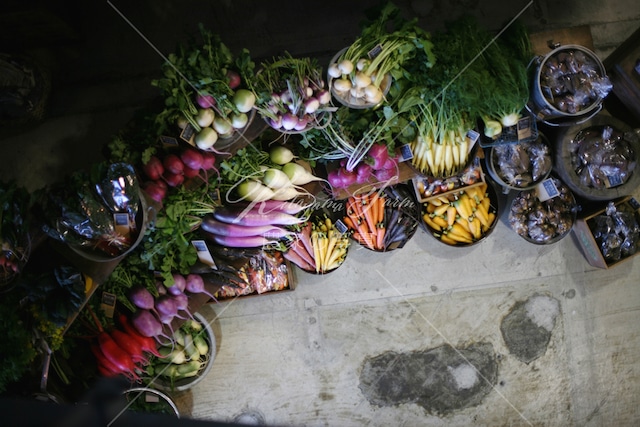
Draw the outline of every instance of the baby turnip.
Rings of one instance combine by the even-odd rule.
[[[292,186],[292,184],[288,177],[286,173],[279,169],[273,168],[268,168],[263,175],[262,182],[270,188],[273,189],[279,189]]]
[[[295,127],[298,121],[298,117],[294,114],[290,112],[286,112],[282,117],[282,127],[286,130],[293,130]]]
[[[308,171],[301,165],[294,162],[290,162],[282,166],[282,172],[286,174],[292,184],[297,185],[304,185],[310,182],[322,180],[323,179],[314,175]]]
[[[302,131],[308,128],[310,122],[313,120],[309,114],[305,114],[303,117],[299,117],[297,122],[295,126],[294,125],[294,130],[298,131]]]
[[[344,59],[338,63],[338,67],[342,74],[349,74],[353,71],[354,67],[353,62],[347,59]]]
[[[200,127],[206,127],[211,125],[214,120],[215,116],[213,109],[209,108],[200,108],[197,112],[195,119]]]
[[[187,119],[182,115],[177,119],[176,124],[179,129],[185,129],[189,123]]]
[[[240,200],[247,200],[256,202],[268,200],[272,198],[273,194],[273,190],[268,187],[260,182],[252,179],[247,179],[238,185],[236,189],[237,192],[240,197]]]
[[[213,128],[209,127],[204,127],[201,131],[197,133],[194,140],[197,147],[204,150],[209,149],[217,142],[218,138],[218,134]]]
[[[321,105],[325,105],[329,103],[331,100],[331,95],[329,91],[323,89],[316,92],[315,96]]]
[[[350,80],[345,78],[341,78],[334,80],[333,85],[333,86],[337,92],[342,93],[347,93],[351,89],[352,85]]]
[[[333,63],[329,65],[328,70],[328,75],[333,78],[337,78],[341,77],[342,73],[337,63]]]
[[[316,112],[320,106],[320,101],[317,99],[313,97],[308,97],[304,102],[304,109],[305,113],[310,114],[312,114]]]
[[[354,82],[357,88],[364,88],[368,86],[372,83],[371,79],[368,75],[363,72],[357,72],[354,78]]]
[[[233,128],[231,123],[228,119],[218,116],[213,120],[212,125],[213,129],[217,132],[219,136],[227,135],[233,132]]]
[[[248,121],[248,115],[245,113],[241,113],[237,114],[233,113],[230,115],[231,125],[234,129],[239,129],[243,128],[247,125]]]
[[[295,157],[294,153],[288,148],[282,145],[277,145],[272,147],[269,152],[270,160],[275,163],[279,165],[284,165],[292,161]]]
[[[369,60],[365,58],[362,58],[358,60],[356,64],[356,68],[358,71],[362,71],[366,69],[369,64]]]
[[[256,101],[256,97],[254,93],[249,90],[245,89],[240,89],[235,92],[233,98],[233,102],[237,109],[241,113],[246,113],[250,111],[254,106]]]

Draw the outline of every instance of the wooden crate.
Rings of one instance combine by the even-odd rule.
[[[636,121],[640,123],[640,27],[623,43],[603,61],[606,70],[609,77],[613,84],[612,93],[620,100],[633,116]]]
[[[612,262],[605,259],[591,229],[591,225],[593,225],[594,218],[604,213],[606,209],[601,209],[593,213],[577,220],[572,230],[589,264],[599,268],[608,269],[620,264],[636,256],[639,252],[616,261]],[[633,197],[627,197],[615,203],[616,206],[627,205],[635,211],[636,220],[640,222],[640,205]]]

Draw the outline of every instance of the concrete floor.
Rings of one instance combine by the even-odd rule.
[[[298,287],[293,291],[240,299],[200,310],[211,321],[219,344],[213,371],[193,389],[174,395],[183,416],[202,420],[229,421],[244,411],[258,411],[268,425],[291,426],[502,426],[628,426],[640,424],[640,363],[640,259],[633,259],[606,271],[589,265],[572,235],[552,245],[540,246],[525,242],[506,225],[504,215],[492,235],[480,244],[467,248],[447,248],[420,229],[404,248],[388,253],[374,253],[354,245],[344,266],[323,277],[297,271]],[[24,47],[51,66],[54,84],[46,120],[27,127],[3,129],[0,142],[1,178],[17,178],[33,190],[69,171],[100,159],[102,146],[143,106],[154,100],[157,93],[148,85],[162,61],[108,4],[97,5],[99,12],[87,13],[84,2],[64,2],[76,9],[58,9],[55,14],[68,20],[71,34],[50,46],[41,38]],[[231,47],[246,46],[258,57],[270,57],[283,49],[328,58],[356,34],[362,3],[324,2],[313,9],[303,23],[297,16],[308,9],[299,2],[278,2],[276,6],[236,0],[202,10],[186,7],[197,2],[172,2],[165,0],[132,10],[122,3],[120,11],[163,52],[170,52],[184,29],[206,17]],[[360,376],[383,354],[398,362],[406,355],[435,350],[445,350],[461,359],[456,366],[441,364],[441,375],[460,396],[458,408],[435,409],[411,396],[400,404],[380,405],[363,386]],[[535,31],[589,25],[595,50],[602,60],[640,26],[640,5],[636,0],[549,1],[534,1],[522,16]],[[431,29],[469,9],[494,28],[516,15],[526,2],[428,1],[398,1]],[[510,352],[501,331],[501,322],[520,302],[537,301],[537,311],[546,327],[548,342],[540,356],[527,364]],[[490,350],[494,376],[487,376],[474,365],[470,350],[479,347]],[[477,385],[484,391],[475,401],[463,400],[464,394]]]

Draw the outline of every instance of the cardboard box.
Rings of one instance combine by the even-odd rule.
[[[476,157],[472,163],[462,172],[458,175],[441,180],[435,180],[422,175],[417,175],[412,178],[412,182],[416,199],[418,203],[426,203],[441,196],[448,197],[449,195],[456,194],[461,190],[467,188],[473,188],[481,185],[486,182],[483,170],[481,166],[480,157]],[[463,175],[472,173],[472,170],[479,174],[478,180],[474,184],[465,185],[462,180]],[[425,195],[424,188],[428,188],[429,185],[436,185],[437,182],[441,183],[440,189],[445,188],[450,188],[447,190],[435,191],[428,196]]]
[[[596,217],[605,213],[605,208],[598,211],[576,221],[572,230],[578,241],[583,252],[589,264],[599,268],[608,269],[620,264],[632,258],[640,252],[634,254],[621,259],[617,261],[610,261],[605,258],[595,237],[592,229]],[[634,211],[636,220],[640,223],[640,205],[633,197],[627,197],[615,203],[616,207],[625,206]]]

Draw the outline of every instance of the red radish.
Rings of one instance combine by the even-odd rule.
[[[156,180],[160,178],[164,172],[164,167],[161,160],[156,156],[152,156],[147,163],[143,165],[143,170],[145,174],[148,178],[152,180]]]
[[[149,181],[143,184],[143,189],[150,198],[155,201],[159,203],[163,201],[166,196],[166,184],[162,181]],[[162,182],[162,185],[158,184]]]
[[[144,351],[161,358],[161,354],[157,351],[157,344],[155,340],[151,337],[147,337],[140,334],[130,322],[126,315],[122,314],[118,314],[118,321],[125,331],[128,334],[139,342]]]
[[[176,188],[184,182],[184,176],[182,173],[178,174],[175,174],[168,171],[165,171],[164,175],[163,173],[163,178],[168,186]]]
[[[200,294],[201,293],[207,295],[215,301],[217,301],[214,295],[209,292],[205,289],[204,282],[203,278],[197,274],[191,273],[186,276],[186,291],[196,294]]]
[[[185,167],[183,173],[184,177],[187,178],[193,178],[199,175],[200,174],[200,170],[198,169],[194,169],[185,165]]]
[[[136,363],[148,364],[149,360],[144,356],[142,346],[134,338],[130,336],[126,333],[122,331],[117,329],[113,329],[110,333],[111,336],[118,345],[127,352]]]
[[[103,328],[98,318],[93,310],[89,307],[90,314],[91,314],[98,329],[98,345],[102,353],[119,371],[128,374],[135,375],[135,371],[136,367],[132,359]]]
[[[184,164],[180,158],[175,154],[169,154],[164,157],[163,161],[163,165],[165,169],[174,174],[181,174],[184,168]]]
[[[127,373],[120,371],[118,367],[108,360],[104,355],[98,344],[95,343],[90,345],[90,349],[96,359],[98,369],[101,375],[108,377],[113,377],[121,374],[127,376]]]
[[[181,152],[180,157],[181,160],[184,164],[186,166],[193,169],[198,170],[202,168],[202,164],[204,160],[203,155],[198,151],[192,148],[186,148]]]
[[[375,171],[374,174],[377,180],[381,182],[385,182],[393,180],[398,178],[397,169],[395,168],[391,168],[389,169],[380,169]]]
[[[367,154],[370,163],[373,169],[376,170],[383,169],[383,166],[389,157],[388,149],[385,143],[374,143],[368,151]]]
[[[229,87],[232,89],[235,89],[239,87],[241,83],[241,77],[239,73],[233,70],[227,70],[226,77],[227,75]]]
[[[215,155],[211,152],[206,151],[202,153],[202,159],[201,168],[206,171],[206,170],[210,170],[214,168],[216,160]]]
[[[211,95],[205,94],[200,94],[196,96],[196,101],[199,106],[204,109],[213,107],[216,103],[216,102],[215,98]]]

